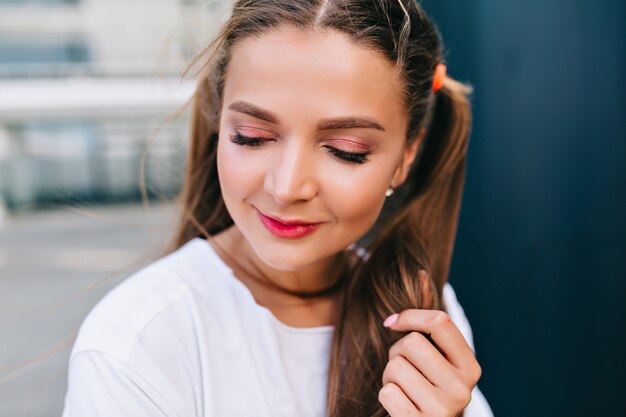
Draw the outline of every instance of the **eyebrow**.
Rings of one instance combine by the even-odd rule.
[[[241,101],[230,104],[228,109],[241,113],[249,115],[258,119],[266,121],[274,124],[278,124],[278,117],[274,114],[268,111],[262,109],[249,103]]]
[[[385,130],[381,124],[371,119],[356,117],[347,117],[343,118],[338,118],[326,119],[319,122],[317,126],[318,130],[335,130],[342,129],[367,128],[385,131]],[[246,114],[258,119],[266,121],[270,123],[277,124],[278,122],[278,117],[273,113],[246,102],[242,101],[238,101],[229,105],[228,109],[241,113]]]

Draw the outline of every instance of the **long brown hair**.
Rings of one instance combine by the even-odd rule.
[[[409,117],[406,138],[407,147],[415,140],[422,129],[427,131],[407,180],[387,202],[365,245],[368,253],[354,269],[347,285],[343,286],[341,315],[332,340],[327,389],[328,416],[333,417],[383,416],[387,413],[378,401],[378,393],[382,386],[382,374],[388,359],[388,348],[403,335],[382,327],[384,317],[408,308],[446,309],[442,301],[443,288],[448,277],[461,200],[471,119],[468,97],[470,88],[448,77],[440,91],[434,94],[431,87],[435,66],[444,61],[442,41],[436,28],[416,0],[238,0],[231,16],[215,39],[197,60],[203,61],[193,105],[190,146],[183,189],[179,199],[181,218],[170,251],[175,250],[193,238],[202,235],[208,238],[234,224],[222,199],[218,178],[216,154],[224,77],[233,45],[243,39],[282,25],[289,25],[305,30],[334,30],[347,34],[358,44],[379,51],[393,63],[405,85],[405,99]],[[424,269],[428,274],[417,274]]]

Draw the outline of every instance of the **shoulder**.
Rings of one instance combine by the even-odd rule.
[[[131,275],[107,293],[92,309],[81,324],[72,352],[72,356],[84,351],[99,351],[123,361],[130,353],[138,336],[152,323],[165,314],[178,304],[185,303],[186,299],[217,285],[223,280],[223,271],[204,251],[201,239],[194,239],[175,251],[154,261]]]

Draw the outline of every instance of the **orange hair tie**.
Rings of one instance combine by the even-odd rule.
[[[443,86],[444,80],[446,76],[447,67],[443,64],[440,63],[436,66],[435,70],[432,87],[433,92],[437,92]]]

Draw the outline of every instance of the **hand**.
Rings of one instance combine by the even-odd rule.
[[[412,331],[395,343],[389,350],[389,361],[383,373],[383,386],[379,393],[378,399],[391,417],[453,417],[459,415],[470,402],[472,390],[480,378],[482,371],[470,347],[457,327],[446,313],[438,310],[408,309],[387,318],[385,325],[395,331]],[[428,340],[422,333],[429,335],[435,345]]]

